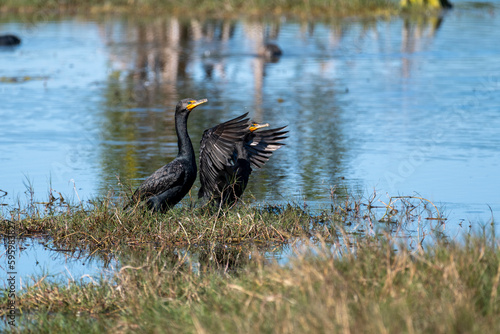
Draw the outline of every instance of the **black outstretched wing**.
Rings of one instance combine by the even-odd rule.
[[[153,196],[156,196],[177,185],[182,185],[184,179],[185,171],[181,161],[173,160],[173,161],[157,170],[142,183],[133,194],[132,199],[135,202],[145,200]]]
[[[273,153],[275,151],[285,144],[280,142],[285,139],[286,140],[288,131],[283,131],[286,127],[286,126],[278,128],[255,131],[248,136],[244,146],[247,152],[248,158],[250,161],[253,168],[261,168],[269,159]]]
[[[235,150],[235,144],[242,141],[246,134],[248,133],[249,121],[246,117],[248,113],[245,114],[211,128],[204,131],[200,147],[200,177],[201,187],[199,191],[198,198],[209,197],[217,190],[217,179],[220,173],[230,162]]]

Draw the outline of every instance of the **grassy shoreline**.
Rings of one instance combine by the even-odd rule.
[[[15,226],[16,233],[20,238],[41,236],[50,238],[53,244],[59,248],[109,252],[125,247],[149,244],[158,244],[172,246],[206,245],[215,243],[224,244],[259,243],[286,243],[296,238],[304,238],[308,239],[318,237],[327,242],[334,242],[345,234],[346,227],[354,227],[348,233],[358,233],[355,226],[359,226],[363,234],[368,231],[373,234],[383,233],[423,221],[436,225],[432,232],[418,236],[423,239],[427,235],[438,232],[446,219],[432,202],[418,196],[395,196],[382,201],[375,193],[364,199],[347,194],[344,188],[332,190],[330,194],[332,201],[328,207],[312,212],[307,209],[307,204],[302,205],[295,203],[276,205],[253,205],[244,202],[229,210],[217,210],[199,207],[189,196],[179,205],[163,214],[155,214],[147,210],[140,204],[124,209],[129,197],[124,193],[114,194],[77,203],[68,202],[63,195],[55,191],[51,191],[47,200],[39,201],[34,198],[34,189],[28,188],[26,201],[23,207],[4,206],[0,214],[0,234],[7,235],[11,226]],[[374,205],[379,202],[385,205]]]
[[[138,207],[123,211],[124,199],[113,197],[92,200],[85,204],[67,204],[63,197],[51,197],[44,203],[32,201],[26,208],[11,208],[2,218],[13,222],[19,236],[35,236],[41,233],[51,238],[55,245],[82,250],[102,258],[112,253],[120,264],[120,270],[95,284],[74,280],[63,283],[50,282],[42,278],[18,294],[16,304],[19,313],[16,328],[9,328],[14,332],[61,333],[144,332],[206,333],[295,332],[321,333],[328,332],[451,333],[455,332],[496,333],[500,328],[500,242],[496,237],[485,233],[465,236],[462,242],[438,237],[431,246],[411,247],[396,233],[403,225],[425,220],[439,230],[441,215],[433,204],[419,197],[405,196],[392,198],[377,212],[375,195],[362,201],[345,195],[337,197],[332,193],[332,208],[313,214],[294,204],[256,206],[241,205],[226,213],[207,212],[195,207],[186,198],[184,205],[162,215],[152,215]],[[279,265],[263,257],[258,247],[264,243],[289,244],[297,252],[288,265]],[[9,298],[6,292],[0,296],[0,316],[5,318]],[[364,232],[347,231],[352,225],[359,225]],[[0,224],[0,234],[7,234],[6,224]],[[197,256],[191,255],[189,246],[197,250]],[[245,247],[245,242],[250,242],[253,246]]]
[[[260,208],[241,208],[235,211],[212,213],[200,208],[181,207],[175,208],[164,214],[152,214],[139,207],[124,211],[122,203],[116,205],[108,199],[91,201],[85,206],[76,206],[66,205],[63,211],[48,213],[34,210],[28,215],[21,214],[16,218],[16,214],[4,218],[14,223],[19,237],[26,237],[42,235],[51,238],[56,247],[70,249],[77,248],[91,252],[98,250],[108,252],[123,247],[153,244],[176,246],[204,245],[213,243],[236,244],[247,242],[276,242],[285,243],[293,237],[308,237],[320,233],[325,239],[335,232],[321,224],[321,217],[314,217],[294,206],[267,206]],[[8,224],[0,224],[0,234],[7,234]]]
[[[54,0],[6,0],[0,7],[0,11],[34,14],[41,12],[86,13],[139,13],[143,15],[150,14],[171,14],[185,16],[202,16],[220,17],[245,16],[256,16],[260,15],[269,16],[316,17],[337,17],[358,16],[369,17],[394,15],[400,12],[399,0],[335,0],[331,1],[321,0],[312,0],[308,1],[290,0],[283,1],[277,0],[255,0],[251,1],[237,0],[217,0],[207,1],[191,0],[181,1],[139,0],[132,1],[124,0],[95,0],[84,2],[73,0],[62,1]]]
[[[302,332],[315,333],[336,332],[375,333],[379,332],[396,333],[497,333],[500,327],[500,249],[498,241],[483,235],[469,236],[464,243],[440,242],[425,250],[413,251],[398,247],[398,240],[387,235],[372,237],[359,237],[350,245],[329,245],[321,243],[297,248],[297,254],[287,266],[270,263],[256,253],[252,253],[252,260],[236,271],[207,270],[203,271],[193,269],[193,259],[173,254],[169,249],[153,247],[121,257],[122,267],[112,279],[95,284],[75,281],[62,284],[49,283],[41,279],[18,296],[17,305],[20,314],[13,332],[62,333],[154,332],[197,333],[285,333]],[[5,295],[0,298],[0,315],[5,317],[7,299]]]

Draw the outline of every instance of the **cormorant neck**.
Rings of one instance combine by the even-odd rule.
[[[188,114],[182,115],[176,114],[175,119],[175,123],[176,131],[178,139],[178,147],[179,151],[178,156],[183,156],[190,157],[194,158],[194,150],[189,136],[187,130],[187,124]]]

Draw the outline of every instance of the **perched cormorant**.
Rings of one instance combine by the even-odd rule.
[[[155,212],[165,212],[178,203],[190,190],[197,176],[197,170],[194,150],[189,136],[187,130],[187,122],[190,112],[196,107],[203,103],[207,102],[207,99],[196,100],[188,98],[178,102],[175,112],[175,124],[178,141],[179,152],[176,158],[166,165],[157,170],[142,183],[133,194],[131,203],[146,200],[147,207]]]
[[[247,113],[205,131],[201,140],[200,153],[200,175],[201,187],[198,194],[199,198],[209,201],[218,206],[222,205],[230,207],[242,196],[253,168],[261,168],[269,159],[274,151],[285,145],[279,141],[286,139],[285,134],[289,131],[283,131],[286,127],[257,131],[256,130],[269,126],[269,124],[260,124],[249,122]]]
[[[13,35],[0,35],[0,46],[12,46],[17,45],[21,43],[21,41],[17,36]]]

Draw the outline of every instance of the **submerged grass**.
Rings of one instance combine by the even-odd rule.
[[[342,16],[372,16],[394,14],[400,10],[399,1],[395,0],[311,0],[307,1],[297,0],[214,0],[205,1],[197,0],[173,1],[149,0],[93,0],[84,2],[73,0],[4,0],[0,6],[0,10],[6,11],[33,12],[42,9],[46,11],[52,10],[70,12],[117,12],[152,13],[157,14],[161,13],[180,14],[186,16],[213,15],[218,16],[251,15],[283,15],[306,16],[337,17]]]

